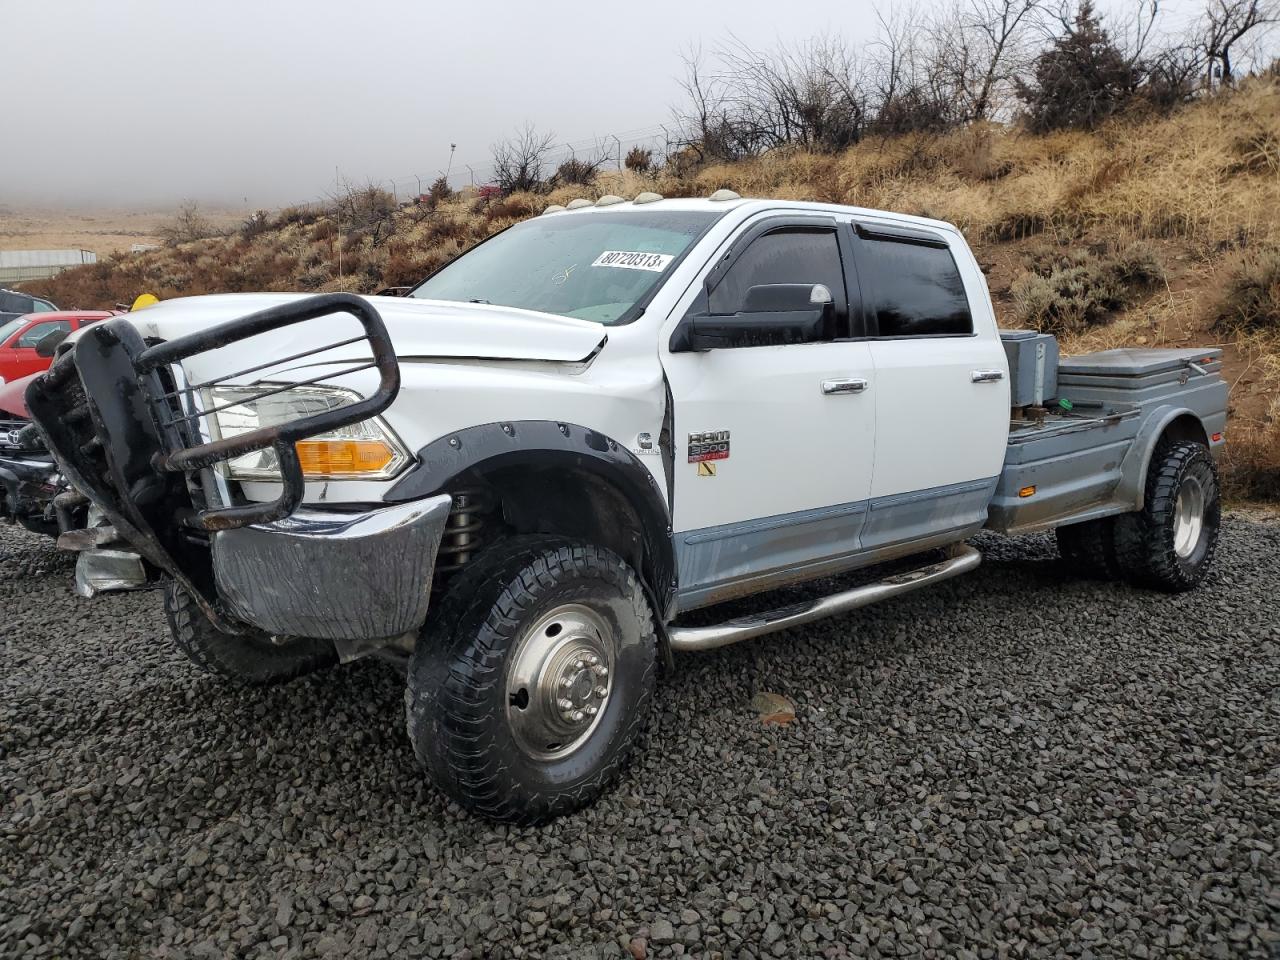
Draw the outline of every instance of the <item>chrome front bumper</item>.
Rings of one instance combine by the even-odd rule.
[[[271,634],[348,641],[386,639],[417,630],[425,621],[436,555],[451,506],[451,496],[441,495],[357,514],[305,507],[281,520],[214,533],[211,538],[214,573],[219,597],[231,614]]]

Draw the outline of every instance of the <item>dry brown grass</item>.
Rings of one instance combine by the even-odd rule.
[[[725,186],[747,196],[829,201],[931,216],[955,223],[964,230],[985,268],[1003,325],[1038,321],[1027,311],[1019,317],[1016,293],[1045,278],[1034,256],[1073,257],[1092,280],[1080,288],[1064,285],[1090,322],[1056,324],[1068,353],[1136,343],[1173,346],[1222,344],[1232,393],[1231,444],[1223,467],[1233,494],[1280,497],[1280,337],[1241,334],[1213,325],[1232,302],[1232,279],[1266,251],[1280,249],[1280,79],[1250,82],[1233,94],[1206,99],[1163,119],[1117,120],[1094,133],[1071,132],[1037,135],[986,124],[944,135],[914,135],[868,140],[839,155],[785,149],[739,163],[698,167],[687,158],[658,169],[600,173],[592,183],[483,201],[467,190],[433,205],[400,210],[390,236],[343,226],[312,206],[277,213],[272,227],[114,260],[65,273],[51,282],[27,285],[66,306],[99,306],[128,301],[144,290],[168,297],[227,290],[372,290],[414,283],[476,242],[556,202],[653,190],[668,196],[704,196]],[[1159,268],[1138,279],[1105,265],[1144,248]]]

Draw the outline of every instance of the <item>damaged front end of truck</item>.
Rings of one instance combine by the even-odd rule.
[[[339,651],[375,645],[414,633],[425,619],[436,552],[452,503],[447,494],[399,504],[303,505],[304,473],[297,444],[378,417],[397,397],[400,369],[382,317],[367,300],[347,294],[328,294],[282,304],[167,341],[148,342],[126,317],[95,325],[63,348],[50,369],[27,388],[26,399],[61,473],[90,504],[87,526],[61,535],[61,545],[81,552],[77,579],[82,592],[157,585],[172,579],[220,632],[265,635],[280,645],[297,636],[332,642]],[[184,362],[254,337],[334,314],[347,315],[360,323],[358,335],[196,381],[189,380]],[[374,371],[378,386],[364,398],[351,392],[349,402],[228,436],[218,435],[216,416],[232,404],[250,404],[359,371]],[[269,450],[279,479],[278,496],[263,503],[245,499],[224,477],[228,461]],[[313,359],[338,347],[361,354],[363,342],[368,353],[303,383],[243,385],[251,375],[288,361]]]

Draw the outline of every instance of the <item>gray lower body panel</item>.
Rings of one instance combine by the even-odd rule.
[[[839,573],[965,539],[982,527],[997,478],[992,478],[680,533],[674,536],[679,582],[677,608],[684,611],[818,577]]]
[[[284,520],[225,531],[212,536],[214,572],[220,598],[237,617],[269,633],[337,640],[370,640],[394,637],[418,629],[425,620],[436,554],[452,503],[449,495],[442,495],[358,514],[303,508]]]

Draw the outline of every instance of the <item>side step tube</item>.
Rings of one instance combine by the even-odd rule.
[[[979,551],[965,543],[950,547],[945,560],[832,595],[704,627],[669,627],[670,646],[675,651],[698,651],[712,649],[867,606],[950,578],[975,569],[982,559]]]

